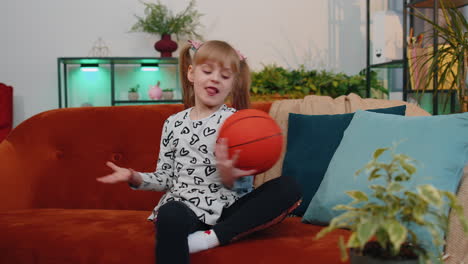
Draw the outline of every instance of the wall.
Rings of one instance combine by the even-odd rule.
[[[143,33],[127,33],[135,21],[134,14],[143,14],[142,5],[138,0],[82,0],[78,1],[64,0],[1,0],[0,5],[0,81],[14,86],[14,126],[37,113],[58,107],[57,88],[57,57],[87,56],[94,42],[101,36],[111,50],[111,56],[160,56],[153,49],[153,43],[159,38]],[[340,71],[350,74],[355,74],[365,67],[365,0],[257,0],[253,1],[241,0],[234,1],[220,0],[197,0],[197,9],[204,14],[201,21],[205,26],[203,33],[205,39],[221,39],[230,42],[247,56],[253,69],[260,69],[263,64],[275,63],[287,67],[294,67],[303,64],[310,68]],[[161,0],[177,13],[186,6],[189,0]]]

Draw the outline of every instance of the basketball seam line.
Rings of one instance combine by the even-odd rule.
[[[248,144],[259,141],[273,137],[282,135],[282,133],[279,133],[269,136],[261,138],[247,142],[231,146],[228,147],[231,148],[232,148]]]
[[[243,117],[239,119],[235,120],[235,122],[233,122],[224,128],[225,129],[226,129],[232,126],[241,120],[251,118],[257,118],[270,119],[264,116],[256,115],[254,116],[249,116]]]

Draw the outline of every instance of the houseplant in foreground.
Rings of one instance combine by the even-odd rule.
[[[383,183],[370,185],[370,194],[360,191],[348,191],[347,194],[354,200],[346,205],[337,205],[334,209],[347,211],[331,220],[329,225],[316,235],[316,240],[339,228],[345,228],[350,230],[351,234],[347,242],[341,237],[339,243],[343,260],[348,259],[347,248],[351,249],[351,263],[378,263],[385,259],[387,264],[394,263],[422,263],[430,259],[435,263],[442,262],[441,247],[444,243],[442,232],[448,231],[448,223],[447,206],[451,207],[457,214],[466,233],[468,232],[468,223],[463,214],[463,209],[457,200],[456,196],[451,192],[440,190],[431,185],[420,185],[411,190],[406,187],[412,176],[416,171],[415,160],[406,155],[395,153],[396,145],[388,148],[377,149],[369,163],[356,172],[356,177],[365,171],[369,173],[368,180]],[[425,247],[421,238],[414,231],[417,227],[429,232],[432,239],[433,247]],[[378,159],[386,152],[392,156],[389,162],[382,162]],[[373,262],[359,262],[371,260]]]
[[[155,43],[155,49],[161,52],[161,57],[171,57],[173,52],[178,48],[177,43],[170,39],[173,33],[177,39],[184,37],[201,39],[200,33],[198,35],[198,30],[201,26],[199,19],[202,15],[195,8],[195,1],[191,0],[186,8],[182,12],[175,14],[159,1],[156,3],[150,3],[142,2],[145,7],[144,13],[145,17],[135,16],[138,20],[131,28],[130,32],[144,32],[161,36],[161,40]]]

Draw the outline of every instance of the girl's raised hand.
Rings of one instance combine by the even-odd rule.
[[[240,154],[240,151],[236,151],[231,159],[229,159],[228,146],[227,139],[221,138],[217,143],[215,149],[217,163],[217,167],[220,173],[221,178],[224,185],[231,188],[236,180],[241,177],[245,176],[254,175],[256,172],[256,170],[242,170],[235,167],[235,166]]]
[[[109,161],[105,164],[113,170],[113,173],[107,175],[99,178],[97,178],[97,181],[104,183],[110,183],[112,184],[122,182],[129,182],[132,178],[133,172],[129,169],[120,167]]]

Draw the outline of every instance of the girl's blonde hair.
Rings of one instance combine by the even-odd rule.
[[[222,67],[230,66],[234,74],[234,79],[233,86],[230,97],[230,100],[233,107],[238,110],[249,108],[250,102],[249,92],[251,83],[250,70],[248,65],[244,59],[241,60],[236,50],[230,45],[223,41],[213,40],[211,41],[204,42],[194,54],[193,57],[190,53],[192,45],[188,44],[182,48],[179,58],[180,78],[183,91],[183,99],[184,107],[187,108],[194,106],[195,100],[193,85],[188,79],[187,75],[189,66],[194,67],[209,60],[219,63]]]

